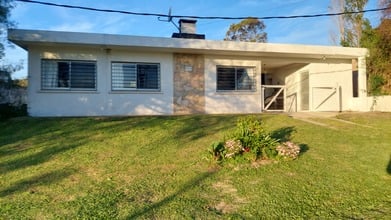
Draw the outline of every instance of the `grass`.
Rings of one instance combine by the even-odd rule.
[[[0,122],[0,219],[193,219],[321,218],[356,219],[387,219],[391,214],[391,113],[343,113],[332,119],[318,118],[310,119],[329,126],[321,126],[302,121],[283,115],[260,115],[267,129],[276,136],[283,138],[289,136],[292,140],[305,148],[298,160],[268,164],[227,165],[219,168],[206,160],[206,150],[212,142],[223,139],[226,133],[232,129],[238,117],[234,115],[151,117],[97,118],[17,118]]]

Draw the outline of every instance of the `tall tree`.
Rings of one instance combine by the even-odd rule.
[[[391,0],[379,0],[379,4],[378,2],[380,8],[387,8],[386,10],[382,11],[382,15],[381,18],[384,19],[391,19]]]
[[[341,45],[344,46],[356,47],[360,47],[360,42],[364,25],[365,25],[366,20],[363,13],[356,13],[352,14],[347,14],[343,15],[345,22],[345,32],[343,37],[341,40]],[[360,11],[364,10],[365,5],[367,4],[368,0],[345,0],[345,5],[344,12],[351,12]]]
[[[255,18],[247,18],[238,23],[234,24],[231,24],[228,30],[224,39],[224,40],[231,41],[236,41],[257,42],[267,42],[267,33],[263,30],[265,30],[266,26],[263,21]]]
[[[345,12],[346,14],[340,16],[337,21],[339,29],[339,33],[340,45],[348,47],[360,47],[360,44],[363,28],[365,25],[366,20],[363,13],[350,13],[364,10],[365,5],[367,4],[368,0],[331,0],[330,4],[330,9],[336,12]]]
[[[336,23],[336,29],[331,30],[330,36],[332,41],[335,45],[340,45],[341,41],[341,37],[345,35],[345,31],[344,18],[343,16],[333,16],[332,18],[334,23]],[[345,5],[345,1],[343,0],[330,0],[330,5],[329,7],[330,13],[340,13],[344,11]]]
[[[367,69],[369,76],[368,80],[369,84],[369,91],[372,95],[391,94],[391,62],[390,64],[391,56],[391,19],[382,19],[381,24],[377,28],[373,28],[367,25],[363,32],[363,35],[361,41],[361,45],[369,49],[371,56],[367,58]]]
[[[7,29],[14,26],[14,24],[11,20],[10,22],[10,16],[12,8],[14,7],[13,0],[0,0],[0,58],[1,60],[4,56],[4,52],[5,46],[3,45],[7,43]]]

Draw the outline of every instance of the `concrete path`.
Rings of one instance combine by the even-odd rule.
[[[329,128],[334,130],[338,130],[339,129],[331,125],[314,120],[318,118],[324,119],[327,119],[339,122],[346,124],[350,124],[351,125],[364,127],[371,128],[370,126],[359,124],[341,119],[337,118],[338,115],[342,113],[339,112],[297,112],[293,113],[289,113],[289,116],[302,121],[313,124]]]

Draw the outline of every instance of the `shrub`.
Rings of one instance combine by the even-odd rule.
[[[238,119],[237,125],[232,138],[240,141],[244,149],[247,149],[244,151],[254,154],[255,159],[262,158],[269,158],[273,157],[278,154],[275,149],[278,143],[278,140],[274,138],[263,128],[262,121],[254,116],[249,116]]]
[[[289,141],[287,141],[278,146],[277,147],[276,149],[278,153],[278,155],[284,159],[296,159],[299,155],[300,151],[300,147],[297,145]]]
[[[210,146],[209,153],[214,161],[221,161],[225,156],[225,148],[223,143],[221,142],[215,142]]]
[[[269,158],[275,158],[278,154],[276,147],[278,144],[278,139],[274,138],[263,128],[262,121],[254,116],[247,116],[245,117],[239,118],[236,124],[236,128],[231,135],[229,135],[225,142],[216,142],[211,145],[209,152],[212,156],[215,161],[221,161],[227,159],[236,159],[237,157],[241,157],[248,161],[253,161],[262,158],[262,159]]]
[[[0,120],[4,119],[13,118],[11,117],[27,116],[27,105],[25,104],[18,106],[14,106],[10,104],[0,104]]]
[[[224,144],[225,154],[225,158],[232,158],[236,156],[241,154],[244,150],[244,149],[240,141],[238,140],[227,140]]]

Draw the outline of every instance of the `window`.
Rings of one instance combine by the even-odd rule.
[[[42,60],[41,65],[42,74],[41,77],[41,85],[42,89],[49,89],[47,90],[56,89],[81,90],[96,90],[96,62],[92,61],[77,61],[55,60]]]
[[[256,89],[255,76],[255,67],[227,67],[217,66],[217,91],[253,91]]]
[[[112,69],[112,90],[160,90],[160,64],[148,63],[127,63],[113,62],[111,67]]]

